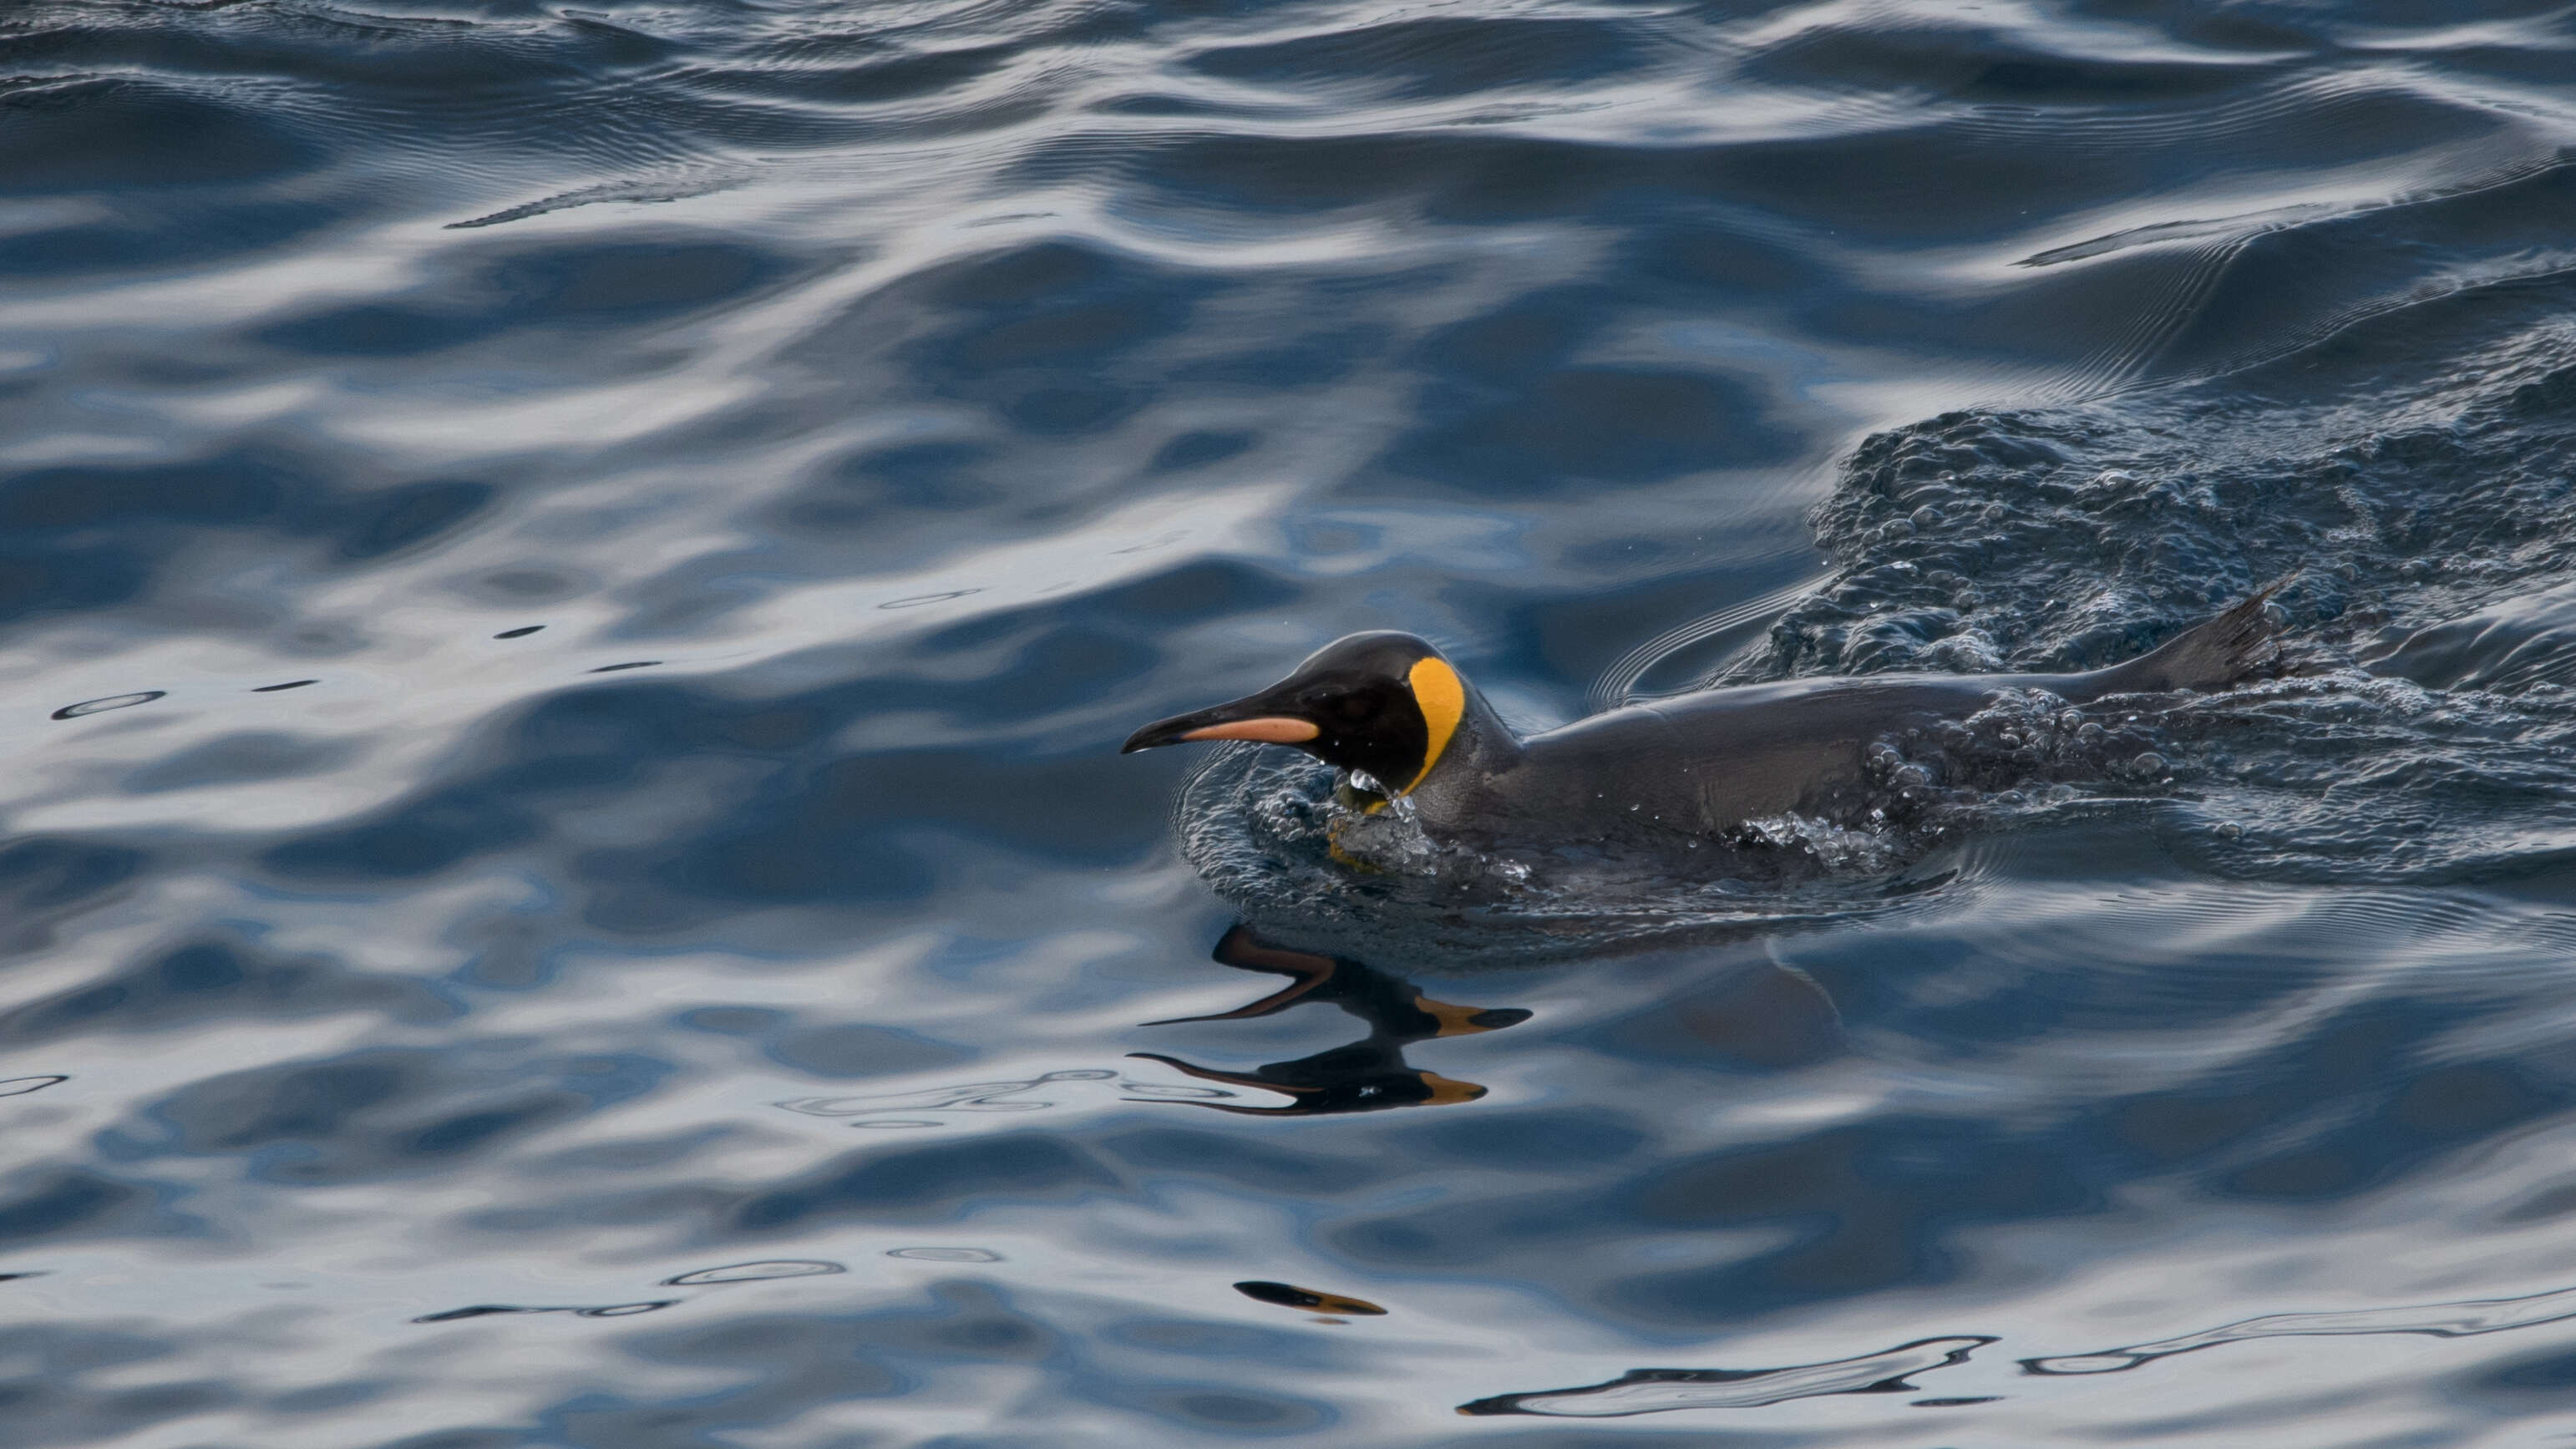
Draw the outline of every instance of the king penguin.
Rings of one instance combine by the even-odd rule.
[[[1518,737],[1438,649],[1411,634],[1380,630],[1347,636],[1319,650],[1278,683],[1247,697],[1146,725],[1126,740],[1122,753],[1191,741],[1250,741],[1293,747],[1336,767],[1374,809],[1390,798],[1406,799],[1432,837],[1490,845],[1539,847],[1732,834],[1747,822],[1791,812],[1836,819],[1861,798],[1869,749],[1888,737],[1976,713],[2008,690],[2042,690],[2078,705],[2110,696],[2217,690],[2263,672],[2278,661],[2265,590],[2137,658],[2098,670],[2066,674],[1905,675],[1817,678],[1705,690],[1614,709],[1529,738]]]

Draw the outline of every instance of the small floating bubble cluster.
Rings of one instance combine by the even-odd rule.
[[[67,721],[153,703],[169,697],[170,690],[143,690],[77,702],[54,710],[48,718],[57,721]],[[270,694],[295,690],[322,683],[319,678],[304,678],[251,687],[249,693]],[[661,666],[665,660],[638,660],[612,663],[587,669],[588,674],[604,674]],[[514,640],[540,633],[547,625],[533,624],[501,631],[490,636],[493,640]],[[967,590],[915,600],[901,601],[883,607],[942,601],[978,591]]]
[[[859,1118],[848,1125],[864,1129],[924,1129],[945,1125],[939,1116],[892,1116],[896,1113],[1015,1113],[1045,1110],[1057,1105],[1054,1101],[1029,1098],[1022,1094],[1051,1083],[1116,1080],[1121,1074],[1115,1070],[1092,1068],[1054,1070],[1026,1080],[970,1083],[905,1093],[784,1099],[771,1105],[803,1115],[830,1118]]]
[[[951,1263],[997,1263],[1003,1261],[1002,1255],[982,1248],[958,1247],[920,1246],[889,1249],[884,1256],[906,1260]]]
[[[761,1260],[692,1271],[662,1280],[664,1286],[692,1286],[813,1276],[837,1275],[846,1272],[844,1265],[826,1260]]]

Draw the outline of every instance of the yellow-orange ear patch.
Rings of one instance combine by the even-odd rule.
[[[1423,763],[1412,780],[1396,792],[1400,795],[1409,793],[1421,784],[1448,747],[1463,716],[1465,702],[1463,681],[1443,659],[1427,656],[1416,662],[1408,673],[1408,681],[1425,722],[1427,737]]]

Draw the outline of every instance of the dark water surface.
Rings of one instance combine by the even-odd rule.
[[[1309,1445],[2503,1446],[2576,1434],[2576,23],[2556,0],[1829,0],[1815,5],[822,0],[18,0],[0,11],[0,895],[0,1440],[17,1449],[795,1449]],[[1350,873],[1316,848],[1312,777],[1258,754],[1116,756],[1137,723],[1248,690],[1352,628],[1424,632],[1526,725],[1719,678],[2105,663],[2280,577],[2307,674],[2145,718],[2016,698],[1928,747],[1905,819],[1774,823],[1795,886]]]

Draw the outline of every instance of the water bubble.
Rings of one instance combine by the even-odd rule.
[[[688,1272],[663,1280],[664,1286],[688,1286],[839,1274],[847,1271],[842,1264],[826,1260],[760,1260]]]
[[[94,699],[62,707],[49,716],[55,720],[67,720],[135,706],[155,701],[166,697],[168,691],[151,690]]]
[[[409,1321],[418,1324],[449,1322],[484,1316],[559,1311],[554,1309],[485,1304],[476,1305],[419,1316]]]
[[[1207,1100],[1233,1098],[1239,1094],[1215,1088],[1123,1080],[1118,1084],[1121,1091],[1140,1097],[1179,1100]]]
[[[415,1317],[409,1321],[418,1324],[443,1323],[487,1316],[568,1313],[578,1316],[599,1318],[628,1316],[655,1311],[674,1305],[678,1300],[653,1300],[586,1307],[561,1305],[539,1306],[499,1304],[482,1304]]]
[[[876,606],[880,610],[898,610],[926,606],[965,597],[982,592],[980,588],[962,589],[904,597],[882,602]]]
[[[1120,1073],[1106,1069],[1062,1069],[1021,1081],[979,1082],[906,1093],[783,1100],[772,1105],[801,1114],[830,1117],[873,1117],[871,1121],[852,1125],[886,1127],[936,1126],[936,1121],[879,1117],[880,1113],[940,1111],[1024,1112],[1048,1109],[1054,1102],[1018,1098],[1016,1094],[1050,1082],[1115,1079]]]

